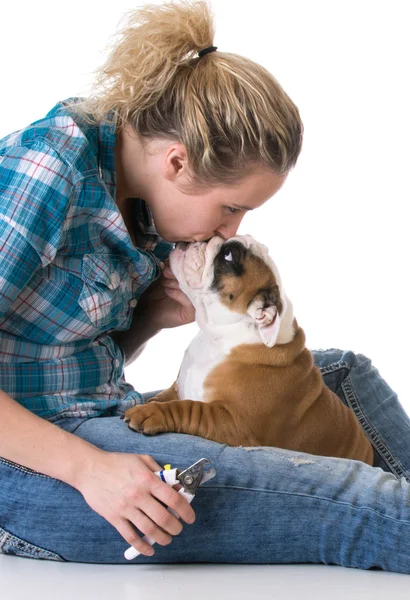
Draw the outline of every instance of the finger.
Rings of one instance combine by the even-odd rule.
[[[186,295],[185,293],[180,290],[178,290],[170,288],[164,288],[165,293],[171,298],[180,304],[185,307],[193,307],[192,303]]]
[[[129,521],[125,519],[122,519],[117,522],[112,522],[113,525],[128,544],[132,546],[140,553],[147,556],[152,556],[154,553],[152,546],[145,541],[143,541]]]
[[[153,458],[152,456],[148,455],[142,455],[142,454],[138,456],[144,461],[147,466],[155,472],[161,470],[165,467],[160,466]],[[178,483],[173,486],[173,488],[177,491],[182,488],[182,485]],[[154,396],[147,401],[147,403],[152,401],[156,401],[157,397],[158,396]]]
[[[143,499],[141,498],[136,510],[133,515],[132,522],[142,531],[157,541],[158,538],[164,544],[169,543],[168,538],[168,534],[173,536],[181,533],[183,527],[180,521],[155,498],[150,495]],[[146,528],[141,529],[140,525]],[[141,515],[137,514],[141,511]]]
[[[169,266],[165,266],[164,270],[162,271],[162,275],[167,278],[176,279],[176,278]]]
[[[167,506],[169,506],[175,510],[180,517],[188,523],[193,523],[195,520],[195,513],[190,505],[184,497],[177,493],[174,488],[169,486],[156,477],[155,477],[151,491],[152,494]],[[139,457],[153,472],[164,469],[155,460],[152,456],[144,454],[140,454]],[[176,488],[178,491],[182,486],[178,484]],[[175,503],[171,505],[168,501]],[[177,504],[178,510],[175,507]],[[179,522],[175,519],[178,524]],[[171,514],[167,511],[168,514]]]
[[[181,523],[176,519],[163,507],[150,496],[150,502],[147,503],[157,507],[161,510],[153,510],[154,518],[151,518],[146,514],[141,502],[139,507],[126,515],[128,519],[139,531],[148,536],[155,542],[165,546],[172,542],[172,536],[167,531],[162,529],[162,522],[167,523],[167,514],[180,526],[171,528],[176,532],[172,535],[178,535],[182,529]],[[155,516],[157,513],[161,515],[159,518]],[[166,514],[163,517],[161,511]]]
[[[165,520],[169,522],[163,528],[174,536],[181,532],[182,526],[178,520],[165,508],[161,504],[157,503],[153,505],[145,503],[140,505],[141,509],[157,523],[161,524]],[[164,469],[149,455],[140,454],[139,457],[147,466],[155,472]],[[159,479],[153,479],[156,488],[158,483],[167,490],[169,489],[169,485],[164,483]],[[183,485],[177,484],[172,488],[177,491],[182,488]],[[158,509],[156,513],[152,512],[154,508]]]
[[[195,321],[196,313],[195,309],[192,305],[188,307],[181,306],[181,317],[182,323],[187,324],[191,323]]]
[[[163,283],[164,288],[176,289],[180,289],[180,286],[177,280],[169,279],[168,280],[164,280]]]
[[[192,524],[195,520],[195,514],[191,506],[185,498],[171,487],[159,480],[151,489],[152,495],[176,512],[179,517],[187,523]]]
[[[158,464],[154,459],[152,456],[144,454],[140,454],[139,457],[146,465],[148,467],[154,472],[159,471],[163,469],[163,467]]]

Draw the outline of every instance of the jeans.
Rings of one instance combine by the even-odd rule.
[[[168,433],[150,437],[133,432],[116,416],[85,419],[64,419],[58,425],[104,450],[148,454],[161,464],[171,463],[172,467],[185,468],[202,457],[209,458],[217,471],[216,477],[199,488],[193,504],[197,519],[193,525],[184,524],[182,532],[167,547],[156,544],[154,557],[140,556],[129,564],[162,563],[325,563],[365,569],[376,568],[410,574],[410,421],[397,398],[367,357],[332,349],[312,352],[327,385],[353,410],[375,450],[375,467],[357,461],[324,457],[270,447],[230,447],[195,436]],[[102,563],[126,563],[123,554],[128,545],[117,530],[89,507],[80,493],[69,485],[0,458],[0,549],[3,553],[50,560]]]

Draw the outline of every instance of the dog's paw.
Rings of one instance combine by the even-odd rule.
[[[151,401],[145,404],[135,406],[127,411],[126,412],[123,419],[130,429],[146,435],[154,435],[161,432],[167,431],[165,416],[155,402]]]

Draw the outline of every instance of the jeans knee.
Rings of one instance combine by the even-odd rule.
[[[347,350],[330,349],[325,351],[318,351],[314,352],[314,359],[316,364],[319,368],[326,384],[332,391],[338,393],[343,382],[350,375],[371,369],[371,360],[362,354],[357,354],[353,351]]]
[[[367,364],[370,366],[372,364],[371,359],[364,355],[353,351],[348,350],[343,352],[340,362],[346,364],[349,368],[349,370],[354,368],[361,367]]]
[[[357,355],[352,351],[332,348],[327,350],[313,350],[312,352],[315,364],[325,373],[341,369],[348,370],[358,365],[358,357],[361,355]]]
[[[351,363],[350,362],[351,366],[352,369],[357,368],[371,368],[372,366],[372,362],[370,358],[364,355],[359,353],[357,354],[353,352],[348,353],[352,356],[350,357]]]

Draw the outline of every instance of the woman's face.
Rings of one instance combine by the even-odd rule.
[[[222,184],[214,186],[192,186],[192,178],[185,146],[179,142],[161,141],[149,141],[142,144],[131,127],[126,125],[118,138],[116,148],[117,196],[124,198],[141,197],[148,203],[152,213],[156,229],[162,238],[172,243],[180,241],[190,242],[197,241],[205,241],[217,235],[227,239],[235,235],[243,218],[247,211],[260,207],[280,189],[286,179],[286,175],[279,175],[263,165],[257,165],[251,173],[239,180],[237,184]]]
[[[184,241],[188,242],[208,240],[214,236],[219,235],[226,239],[234,236],[247,211],[255,209],[262,205],[278,191],[285,181],[286,176],[278,175],[264,166],[234,185],[222,185],[214,187],[202,188],[197,191],[184,191],[168,181],[164,180],[160,194],[161,202],[150,202],[156,229],[161,237],[170,242]]]

